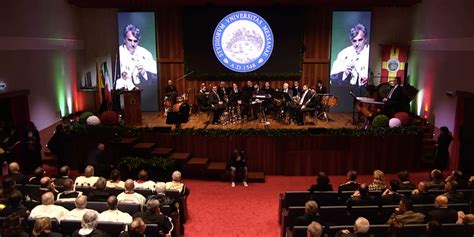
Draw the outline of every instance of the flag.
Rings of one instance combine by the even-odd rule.
[[[96,63],[96,69],[97,91],[97,96],[98,100],[96,102],[99,106],[100,107],[102,105],[104,98],[105,97],[103,93],[104,89],[104,83],[103,76],[101,68],[98,63],[97,61]]]
[[[104,89],[105,99],[109,109],[112,102],[112,99],[111,90],[113,87],[113,81],[112,77],[111,77],[108,69],[107,62],[103,62],[102,67],[101,65],[101,70],[104,82]]]
[[[381,79],[380,83],[385,83],[392,79],[396,77],[400,77],[402,85],[405,81],[406,67],[406,63],[408,59],[408,47],[404,46],[390,45],[382,45],[382,66]]]

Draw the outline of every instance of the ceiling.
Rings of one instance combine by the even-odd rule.
[[[276,6],[280,5],[291,6],[316,6],[327,7],[350,8],[363,8],[379,6],[395,6],[402,7],[411,6],[417,3],[421,2],[421,0],[65,0],[72,4],[82,8],[113,8],[146,9],[164,7],[187,6]]]

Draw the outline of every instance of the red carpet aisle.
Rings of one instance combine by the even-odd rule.
[[[266,176],[266,183],[250,183],[248,188],[244,188],[240,183],[235,188],[231,188],[230,183],[218,181],[183,180],[191,189],[191,194],[188,201],[189,220],[186,225],[186,236],[194,237],[215,236],[243,237],[254,236],[275,237],[279,236],[279,226],[277,222],[278,204],[279,193],[291,190],[306,190],[315,181],[315,177],[303,176],[296,177],[286,176]],[[411,180],[414,182],[429,178],[427,173],[415,173],[411,175]],[[331,182],[335,188],[340,183],[344,181],[346,177],[340,176],[330,176]],[[359,177],[358,182],[371,182],[371,176],[365,175]],[[388,184],[390,179],[396,178],[396,175],[387,175],[386,180]]]

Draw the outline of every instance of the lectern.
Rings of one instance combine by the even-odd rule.
[[[141,91],[143,90],[131,90],[129,91],[123,91],[123,102],[124,106],[125,124],[129,126],[141,125],[142,123],[141,99]]]

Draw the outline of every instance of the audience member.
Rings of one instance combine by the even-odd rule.
[[[37,237],[61,237],[62,235],[60,233],[52,232],[52,226],[51,219],[47,217],[41,217],[36,219],[35,218],[34,228],[33,226],[32,236]]]
[[[462,171],[458,170],[453,170],[450,175],[446,178],[445,182],[454,181],[456,181],[458,185],[457,186],[458,189],[467,189],[469,188],[468,181],[467,177],[464,175]]]
[[[426,229],[424,234],[423,237],[441,237],[443,236],[442,231],[442,224],[437,221],[434,220],[427,223]]]
[[[24,185],[27,181],[27,180],[26,176],[22,173],[20,171],[20,167],[18,163],[16,162],[11,162],[8,166],[8,168],[9,174],[4,178],[9,177],[10,177],[14,179],[17,185],[18,184]]]
[[[384,191],[386,188],[384,173],[380,170],[375,170],[373,173],[373,181],[370,185],[369,183],[369,191]]]
[[[91,165],[87,165],[84,171],[84,176],[80,176],[76,178],[75,183],[76,186],[80,186],[91,187],[96,183],[99,178],[98,176],[95,176],[95,170],[94,166]]]
[[[94,211],[95,213],[95,210],[90,209],[86,208],[87,206],[87,197],[83,195],[79,196],[75,199],[75,204],[76,208],[68,212],[65,218],[67,220],[81,220],[86,211]]]
[[[0,236],[7,237],[29,237],[29,235],[24,231],[23,230],[21,225],[20,216],[16,213],[11,213],[11,214],[7,216],[5,220],[3,222],[3,227],[0,232]]]
[[[248,173],[248,169],[246,163],[247,158],[244,151],[239,149],[235,149],[228,161],[227,168],[230,169],[231,177],[231,187],[235,187],[235,181],[237,173],[242,173],[242,183],[244,187],[248,187],[247,179]],[[181,176],[180,173],[179,176]]]
[[[44,193],[49,192],[53,193],[55,198],[57,196],[58,192],[55,188],[54,185],[49,177],[42,177],[40,181],[40,185],[38,189],[32,189],[28,195],[31,200],[38,202],[40,202]]]
[[[89,201],[102,202],[106,202],[109,196],[111,195],[110,192],[106,191],[106,184],[107,180],[104,178],[102,177],[101,176],[93,186],[93,190],[88,194],[88,199]]]
[[[420,204],[433,203],[435,198],[435,195],[432,193],[428,192],[428,183],[424,181],[420,181],[418,185],[418,188],[412,191],[412,195],[411,196],[414,202],[414,204]]]
[[[366,218],[362,217],[360,217],[356,219],[354,226],[354,233],[350,233],[350,231],[346,229],[347,230],[341,230],[338,234],[337,232],[336,237],[344,236],[345,237],[367,237],[369,236],[368,232],[370,227],[370,223],[369,222]]]
[[[321,237],[323,232],[321,224],[315,221],[308,225],[307,230],[307,237]]]
[[[34,171],[34,173],[32,177],[28,180],[28,184],[37,185],[41,184],[40,183],[41,178],[46,174],[45,170],[41,167],[37,167]]]
[[[120,233],[119,237],[146,237],[145,233],[146,229],[146,225],[142,219],[140,218],[135,218],[131,223],[128,231],[124,231],[121,233]]]
[[[155,188],[155,182],[150,180],[148,180],[148,172],[144,170],[140,170],[138,174],[138,178],[139,179],[135,180],[134,186],[135,184],[135,189],[147,189],[154,190]]]
[[[447,168],[448,167],[450,154],[449,153],[449,147],[453,138],[449,130],[446,126],[442,126],[440,129],[440,133],[438,137],[435,145],[436,147],[435,153],[434,164],[435,168],[438,169],[442,170]]]
[[[64,130],[64,128],[62,124],[58,124],[53,135],[47,144],[48,149],[56,156],[56,161],[57,167],[59,167],[63,166],[66,162],[66,150],[67,152],[66,143],[67,136]],[[58,171],[58,175],[60,175],[61,171],[59,169]]]
[[[12,177],[5,177],[2,182],[2,189],[0,189],[0,203],[7,204],[10,196],[13,192],[17,190],[16,187],[16,182],[14,178]]]
[[[126,224],[130,224],[132,222],[132,218],[128,213],[124,212],[121,211],[117,209],[118,203],[117,197],[115,196],[110,196],[107,200],[107,204],[109,209],[100,213],[99,217],[99,221],[103,221],[118,222]]]
[[[331,185],[330,182],[329,178],[325,172],[319,172],[319,173],[316,180],[316,184],[311,186],[311,187],[307,190],[312,192],[317,191],[333,191],[332,183]]]
[[[399,190],[413,190],[415,189],[415,185],[414,184],[410,182],[409,178],[409,174],[407,170],[403,170],[398,173],[398,177],[400,182],[399,183]]]
[[[449,203],[465,203],[466,201],[464,198],[463,193],[459,192],[457,192],[457,188],[458,184],[456,181],[449,181],[445,183],[445,189],[446,193],[444,194],[448,199]]]
[[[64,191],[58,194],[57,199],[59,201],[70,202],[75,201],[75,200],[78,196],[82,195],[82,192],[74,190],[74,184],[72,179],[66,179],[63,183]]]
[[[310,224],[315,221],[316,222],[320,222],[320,219],[318,214],[319,210],[318,204],[314,201],[312,200],[305,202],[305,214],[302,216],[297,217],[297,219],[295,221],[295,226],[306,226]]]
[[[388,221],[388,224],[395,223],[393,222],[398,222],[404,225],[409,224],[425,223],[425,215],[421,213],[415,212],[413,210],[413,201],[408,198],[404,197],[400,200],[399,205],[399,207],[395,208],[395,212],[392,215]]]
[[[428,217],[427,215],[427,220],[435,220],[439,222],[440,223],[456,223],[458,216],[457,211],[448,207],[448,199],[445,195],[440,195],[436,197],[435,202],[435,209],[430,211]]]
[[[26,162],[23,164],[26,173],[29,173],[35,169],[35,167],[41,167],[42,160],[41,155],[42,145],[41,145],[39,132],[36,127],[34,123],[30,121],[31,122],[27,122],[22,133],[21,134],[20,139],[21,143],[19,144]]]
[[[8,199],[8,203],[6,207],[0,211],[0,216],[5,217],[14,213],[15,213],[21,217],[19,218],[28,218],[29,214],[29,210],[23,205],[23,196],[21,192],[17,190],[14,190],[10,195]]]
[[[139,212],[134,214],[133,217],[134,219],[138,217],[142,219],[145,223],[146,224],[157,224],[162,231],[166,234],[167,232],[168,234],[172,227],[172,225],[170,221],[166,216],[161,213],[160,208],[160,204],[158,200],[154,199],[147,201],[146,208],[148,209],[145,211]]]
[[[174,171],[172,175],[172,181],[166,183],[166,190],[178,191],[181,195],[188,195],[189,193],[184,183],[181,182],[181,172],[177,171]]]
[[[354,170],[349,170],[347,174],[347,182],[340,184],[338,189],[339,193],[340,193],[344,191],[355,191],[359,189],[360,187],[360,185],[357,181],[356,183],[357,176],[358,176],[356,171]]]
[[[96,172],[96,175],[102,177],[106,177],[109,173],[110,167],[112,167],[108,163],[104,155],[105,146],[103,143],[99,143],[89,154],[89,155],[85,163],[86,166],[90,166],[89,165],[93,166]]]
[[[29,217],[30,219],[34,219],[40,217],[45,217],[54,218],[58,220],[59,221],[63,220],[66,216],[68,212],[68,210],[61,206],[55,205],[54,202],[54,194],[51,192],[47,192],[42,195],[42,196],[41,200],[42,204],[35,207],[32,210]]]
[[[143,205],[145,204],[146,198],[142,195],[138,193],[134,192],[134,181],[131,179],[129,179],[125,181],[125,191],[121,193],[117,196],[117,198],[119,202],[120,203],[124,202],[125,203],[134,203],[138,204]]]
[[[124,189],[124,183],[121,179],[121,175],[119,170],[117,169],[113,169],[110,174],[110,180],[107,181],[106,187],[109,188],[113,188]]]
[[[435,169],[431,171],[431,175],[430,176],[431,180],[428,183],[428,190],[443,190],[445,185],[442,173],[440,170],[436,169]]]
[[[98,216],[97,212],[93,211],[88,211],[84,213],[84,214],[81,221],[81,227],[80,229],[73,232],[72,237],[103,237],[110,236],[104,232],[100,230],[96,229],[98,222]]]
[[[362,183],[359,189],[360,190],[355,191],[353,195],[346,201],[346,205],[349,207],[354,206],[360,206],[377,205],[376,199],[374,197],[369,195],[368,185],[364,183]]]
[[[399,190],[399,186],[398,180],[391,180],[389,184],[390,184],[390,188],[385,190],[382,194],[381,197],[381,201],[382,205],[394,205],[398,204],[403,196],[397,192]]]
[[[66,179],[71,179],[70,174],[70,170],[69,166],[62,166],[59,170],[59,175],[54,181],[55,186],[64,186],[64,183]]]

